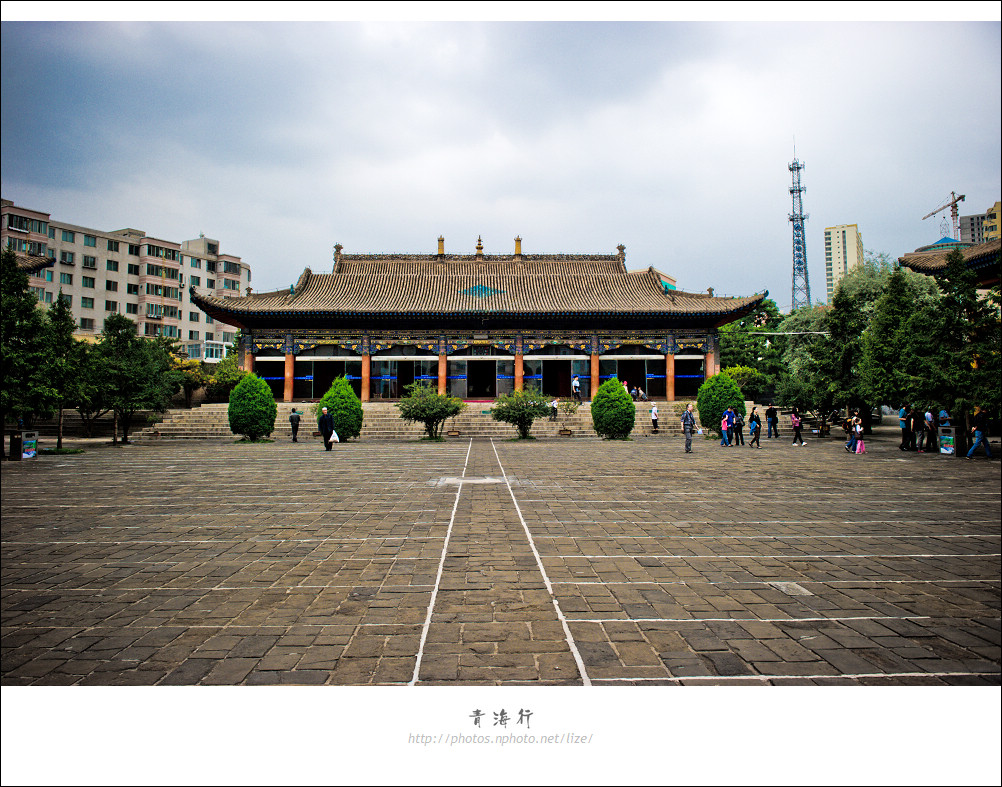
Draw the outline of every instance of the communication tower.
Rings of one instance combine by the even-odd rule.
[[[809,214],[804,214],[801,194],[806,189],[801,185],[800,172],[805,165],[795,158],[788,167],[792,174],[792,185],[789,190],[792,197],[793,212],[788,216],[792,226],[793,260],[792,285],[792,310],[805,306],[809,307],[811,303],[810,288],[808,274],[804,221],[809,218]]]

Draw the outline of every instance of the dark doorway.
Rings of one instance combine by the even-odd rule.
[[[405,387],[414,383],[415,372],[414,371],[415,362],[411,361],[399,361],[397,364],[397,397],[404,397],[406,394]]]
[[[335,378],[344,375],[345,371],[345,363],[342,361],[315,361],[313,364],[313,379],[312,398],[317,399],[322,398],[330,388]]]
[[[631,392],[634,387],[638,387],[646,389],[647,385],[646,378],[646,362],[643,360],[622,360],[621,358],[618,362],[618,379],[622,382],[627,383]]]
[[[496,394],[497,361],[467,361],[467,398],[476,399],[494,399]]]
[[[546,396],[568,397],[572,396],[571,385],[571,360],[543,360],[543,386],[542,391]]]

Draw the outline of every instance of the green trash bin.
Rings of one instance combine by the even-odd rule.
[[[941,426],[939,429],[939,452],[942,454],[955,455],[956,451],[955,440],[955,429],[951,426]]]

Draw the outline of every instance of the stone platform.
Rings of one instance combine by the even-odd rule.
[[[1000,685],[1000,462],[899,453],[895,429],[884,428],[868,442],[868,454],[850,457],[834,439],[795,448],[786,440],[763,440],[762,449],[721,447],[713,440],[698,440],[693,455],[683,454],[681,440],[455,440],[441,444],[361,440],[325,452],[317,442],[240,445],[228,440],[173,441],[117,447],[91,444],[86,454],[2,463],[2,685],[497,685],[668,685],[751,684]]]

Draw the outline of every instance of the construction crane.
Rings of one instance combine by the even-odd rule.
[[[957,206],[960,202],[965,200],[965,195],[957,196],[955,192],[951,192],[951,198],[939,207],[922,218],[923,220],[932,216],[944,210],[949,206],[951,209],[951,213],[953,233],[952,237],[956,240],[960,240],[959,227],[959,210]]]

